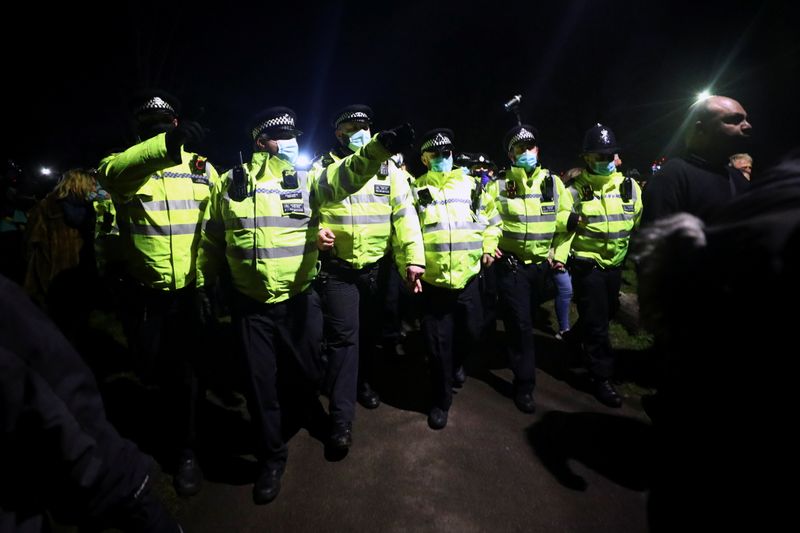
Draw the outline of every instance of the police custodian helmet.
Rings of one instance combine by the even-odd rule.
[[[608,154],[612,155],[619,152],[620,148],[617,142],[615,135],[611,129],[599,123],[586,131],[583,141],[582,150],[583,153],[591,153]]]

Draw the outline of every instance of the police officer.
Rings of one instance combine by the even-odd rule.
[[[499,220],[491,197],[476,184],[475,180],[460,168],[453,169],[453,130],[442,128],[426,132],[420,148],[422,162],[428,170],[413,183],[412,190],[418,212],[423,235],[426,269],[422,278],[423,312],[423,333],[427,348],[432,391],[432,405],[428,418],[428,425],[433,429],[443,429],[447,423],[455,371],[478,341],[482,324],[481,301],[476,279],[482,263],[489,264],[493,261],[499,229]]]
[[[253,117],[250,129],[254,144],[251,162],[228,171],[213,189],[199,259],[199,275],[204,283],[213,280],[215,273],[227,262],[234,289],[232,306],[234,323],[244,353],[248,383],[248,405],[256,431],[260,472],[253,489],[253,498],[256,504],[269,503],[277,497],[288,451],[282,432],[281,416],[289,409],[317,401],[315,388],[321,380],[320,355],[322,316],[319,299],[311,284],[317,273],[317,243],[319,207],[324,203],[338,201],[357,191],[377,173],[389,157],[409,145],[414,137],[409,124],[379,134],[350,155],[306,173],[295,169],[298,149],[295,112],[285,107],[271,107]]]
[[[598,123],[585,133],[582,154],[585,167],[568,188],[572,212],[568,220],[568,229],[574,232],[568,264],[572,278],[579,318],[573,330],[578,334],[588,360],[589,371],[595,397],[602,403],[610,407],[621,407],[622,401],[611,381],[614,369],[614,358],[609,337],[609,322],[618,308],[623,263],[627,254],[631,233],[638,226],[642,212],[641,191],[639,185],[616,170],[614,158],[620,150],[614,134],[610,128]]]
[[[542,278],[550,269],[565,270],[571,238],[566,232],[566,223],[571,209],[563,182],[539,164],[538,132],[532,125],[525,124],[514,127],[506,133],[503,144],[512,165],[503,177],[490,186],[502,223],[502,232],[498,245],[500,258],[495,264],[501,311],[505,326],[507,348],[510,366],[514,373],[514,404],[525,413],[534,413],[535,361],[533,319],[541,299],[538,288],[542,286]],[[556,248],[552,266],[548,257],[551,246]]]
[[[492,338],[496,331],[497,309],[497,287],[496,272],[494,268],[482,268],[479,280],[481,297],[483,305],[483,320],[482,335],[487,338]],[[488,190],[490,185],[496,178],[497,165],[484,153],[480,152],[472,155],[470,162],[469,173],[481,187]],[[464,382],[465,374],[463,366],[458,368],[454,377],[456,386]]]
[[[171,445],[176,448],[178,464],[173,484],[179,494],[188,496],[199,492],[202,476],[194,454],[196,404],[198,400],[198,384],[195,368],[201,352],[197,326],[195,278],[197,247],[200,237],[200,227],[212,184],[217,180],[216,170],[201,155],[185,151],[184,145],[201,140],[205,134],[199,123],[179,120],[180,104],[175,97],[161,90],[146,90],[131,100],[133,124],[139,142],[123,152],[110,155],[101,161],[97,177],[116,204],[120,236],[127,248],[129,282],[123,312],[128,338],[140,365],[140,372],[145,381],[157,377],[170,399],[171,419],[170,427],[174,429]]]
[[[355,193],[340,201],[327,203],[320,210],[320,246],[328,252],[322,254],[323,281],[320,285],[325,319],[325,332],[328,355],[327,383],[330,394],[331,435],[329,444],[334,448],[347,449],[351,444],[356,398],[367,409],[377,408],[381,400],[370,384],[373,350],[380,337],[382,328],[381,295],[386,292],[392,261],[387,254],[393,229],[405,263],[403,272],[410,286],[418,285],[425,259],[418,219],[409,189],[408,174],[395,166],[390,158],[369,181]],[[315,163],[315,173],[348,156],[367,144],[371,140],[372,109],[365,105],[350,105],[336,113],[333,123],[338,146]]]

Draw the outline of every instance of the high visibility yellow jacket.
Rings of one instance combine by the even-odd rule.
[[[212,190],[198,262],[198,283],[211,282],[223,261],[227,260],[235,288],[242,293],[262,303],[278,303],[306,290],[316,275],[318,254],[316,245],[320,206],[326,203],[339,201],[362,188],[379,170],[381,163],[392,155],[375,138],[353,154],[324,167],[319,166],[308,173],[295,171],[291,164],[266,152],[256,152],[244,169],[248,194],[241,202],[230,197],[233,169],[224,175]]]
[[[426,271],[422,279],[429,284],[450,289],[462,289],[480,270],[480,262],[483,253],[494,254],[500,231],[500,219],[491,196],[480,189],[473,178],[458,168],[448,172],[428,172],[416,179],[412,187],[412,192],[418,212],[424,242]]]
[[[502,220],[502,230],[498,247],[505,252],[510,252],[526,264],[543,262],[548,258],[550,247],[554,248],[554,260],[566,263],[573,234],[566,232],[566,225],[572,203],[560,178],[550,175],[549,171],[537,166],[529,177],[523,168],[512,167],[507,170],[504,178],[488,184],[487,189],[494,199],[497,210]]]
[[[608,176],[602,176],[591,174],[585,169],[568,188],[571,211],[588,219],[588,224],[577,226],[571,245],[571,255],[575,257],[594,260],[600,267],[607,268],[621,265],[626,256],[632,231],[638,226],[642,213],[641,190],[636,180],[627,180],[630,184],[630,199],[624,199],[621,188],[626,179],[621,173],[615,172]]]
[[[389,160],[381,164],[379,172],[355,193],[340,201],[324,204],[320,210],[320,226],[331,230],[335,235],[335,243],[332,252],[334,256],[349,263],[353,268],[360,269],[381,259],[387,252],[391,241],[396,249],[396,255],[402,255],[407,265],[412,264],[424,266],[425,257],[419,223],[410,190],[407,173],[397,167]],[[321,167],[343,159],[335,153],[331,153],[314,164],[314,171],[320,172]],[[390,240],[393,229],[397,239]]]
[[[197,249],[200,238],[200,227],[210,192],[210,188],[218,179],[215,168],[199,155],[181,150],[181,163],[176,165],[167,152],[163,133],[131,147],[123,152],[111,155],[102,160],[98,169],[98,180],[111,195],[117,208],[117,222],[130,259],[129,273],[150,288],[172,291],[195,283]]]

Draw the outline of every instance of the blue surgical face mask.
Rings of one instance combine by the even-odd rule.
[[[355,151],[367,144],[371,139],[371,135],[369,130],[361,129],[349,135],[349,142],[348,147],[353,151]]]
[[[535,168],[538,162],[538,159],[536,153],[530,151],[526,151],[516,157],[515,166],[520,167],[524,169],[529,172]]]
[[[607,162],[605,161],[599,161],[593,162],[590,166],[593,174],[607,176],[611,174],[616,170],[616,166],[613,160]]]
[[[299,154],[299,148],[296,138],[280,140],[276,141],[278,145],[278,157],[284,159],[294,166]]]
[[[430,161],[431,169],[432,171],[441,172],[448,172],[452,170],[453,164],[453,158],[452,154],[446,158],[441,156],[432,158]]]

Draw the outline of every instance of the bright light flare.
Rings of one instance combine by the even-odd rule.
[[[713,95],[709,89],[705,89],[700,92],[696,95],[695,103],[698,103],[703,101],[707,99]]]

